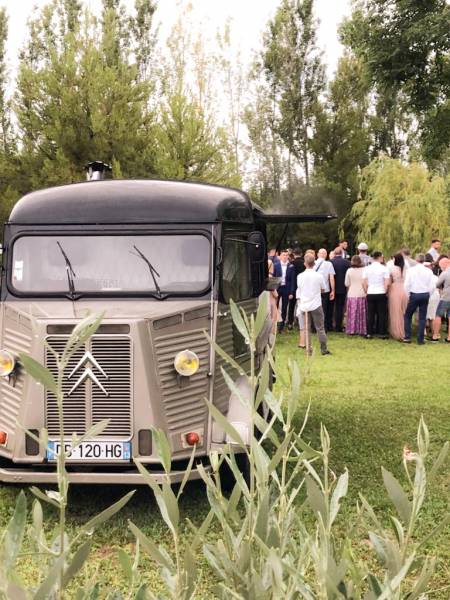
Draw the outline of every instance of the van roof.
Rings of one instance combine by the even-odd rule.
[[[222,186],[194,182],[159,180],[105,180],[85,182],[49,188],[29,193],[18,201],[11,212],[9,224],[128,224],[151,223],[210,223],[222,221],[248,223],[254,223],[253,206],[247,194],[239,190]]]

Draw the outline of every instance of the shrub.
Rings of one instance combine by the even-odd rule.
[[[403,454],[406,488],[387,470],[382,469],[383,482],[394,509],[387,526],[361,494],[357,513],[374,556],[358,557],[355,549],[357,529],[344,520],[336,527],[342,502],[347,493],[349,477],[347,470],[337,475],[330,469],[330,441],[326,428],[321,426],[320,449],[314,449],[302,439],[309,408],[299,431],[295,430],[293,418],[298,406],[301,378],[298,364],[292,360],[289,366],[288,396],[274,395],[270,385],[276,366],[270,348],[266,349],[260,370],[256,368],[256,347],[264,324],[265,306],[261,305],[257,315],[249,319],[232,304],[231,309],[235,325],[248,342],[252,359],[247,381],[251,394],[246,398],[223,369],[223,375],[230,389],[252,414],[254,431],[247,447],[239,433],[214,406],[206,400],[212,416],[232,440],[222,451],[210,453],[211,470],[196,462],[194,447],[185,476],[176,494],[170,484],[171,454],[168,440],[162,431],[154,430],[154,439],[166,476],[161,484],[157,484],[137,459],[136,464],[154,494],[163,519],[171,533],[173,544],[170,552],[150,539],[131,521],[129,527],[136,540],[134,558],[121,549],[118,556],[128,587],[127,599],[164,598],[187,600],[195,597],[199,583],[198,554],[203,553],[216,579],[214,596],[225,599],[274,599],[337,600],[341,599],[388,600],[424,600],[436,563],[435,557],[427,556],[425,549],[428,541],[438,535],[450,521],[450,514],[420,539],[416,535],[429,481],[433,479],[448,455],[449,445],[445,444],[430,470],[425,469],[429,458],[429,432],[423,420],[419,423],[416,452],[405,447]],[[58,491],[31,489],[37,497],[33,505],[30,540],[40,572],[39,584],[29,589],[20,583],[16,563],[22,556],[26,519],[25,493],[19,493],[14,514],[2,537],[0,548],[0,598],[27,599],[63,598],[69,583],[88,560],[94,530],[127,502],[133,491],[82,526],[70,540],[66,529],[65,514],[69,484],[65,467],[66,453],[63,449],[57,459]],[[62,375],[70,355],[96,331],[102,317],[87,317],[74,331],[62,355],[58,357],[58,381],[54,380],[50,372],[27,356],[20,356],[23,365],[34,378],[54,393],[58,402],[61,438],[63,442],[63,412]],[[194,465],[202,475],[210,511],[198,529],[189,523],[192,535],[188,542],[181,535],[179,501]],[[156,564],[165,587],[164,596],[157,596],[145,586],[140,560],[141,551],[146,552]],[[40,499],[58,508],[59,520],[56,535],[49,540],[44,533],[42,506]],[[94,580],[86,587],[78,587],[74,593],[77,600],[93,600],[100,595],[99,582]],[[234,484],[228,493],[223,484],[223,467],[234,475]],[[73,437],[74,445],[101,432],[104,423],[96,426],[81,438]],[[47,449],[47,434],[42,430],[37,441]],[[240,370],[233,359],[217,348],[218,352],[235,368]],[[107,598],[118,600],[123,599],[122,593],[112,590]],[[208,530],[214,521],[220,532],[212,538]],[[248,466],[244,476],[239,467],[243,456]]]

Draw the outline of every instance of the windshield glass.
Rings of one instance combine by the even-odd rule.
[[[153,293],[160,295],[173,293],[190,294],[205,292],[210,283],[210,242],[206,236],[198,234],[171,234],[167,235],[112,235],[60,236],[21,236],[14,244],[13,251],[11,281],[16,290],[23,293],[73,293]]]

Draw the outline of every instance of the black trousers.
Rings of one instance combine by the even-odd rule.
[[[383,336],[387,335],[387,293],[382,294],[368,294],[367,297],[368,310],[367,329],[368,335],[373,335],[376,333]]]
[[[333,328],[333,304],[330,300],[330,292],[326,292],[321,294],[323,313],[324,313],[325,331],[331,331]]]
[[[296,296],[294,291],[294,296],[290,301],[289,299],[288,312],[288,325],[293,325],[295,320],[295,310],[297,301]]]
[[[335,293],[334,305],[335,327],[336,332],[341,332],[343,327],[343,320],[345,305],[346,297],[346,293]]]
[[[405,313],[404,317],[405,339],[411,339],[411,324],[413,315],[418,308],[419,310],[419,314],[417,332],[417,339],[421,344],[424,340],[424,337],[426,321],[426,316],[429,300],[429,293],[411,293]]]
[[[281,316],[282,320],[278,324],[278,331],[282,331],[286,322],[289,302],[289,288],[285,285],[279,287],[277,291],[278,294],[277,307],[281,301]]]

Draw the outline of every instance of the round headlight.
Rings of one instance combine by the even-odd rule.
[[[0,376],[4,377],[9,375],[14,370],[15,366],[15,359],[13,355],[9,351],[5,350],[0,350]]]
[[[174,360],[174,368],[180,375],[189,377],[193,375],[198,371],[200,364],[198,356],[193,352],[189,350],[184,350],[177,354]]]

